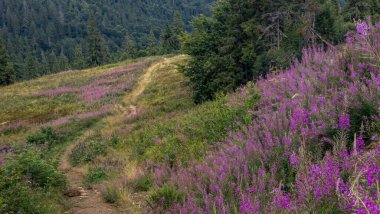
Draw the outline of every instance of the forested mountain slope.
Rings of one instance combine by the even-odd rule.
[[[129,0],[102,0],[98,1],[90,0],[69,0],[65,1],[55,0],[2,0],[0,4],[0,37],[4,40],[16,70],[18,79],[27,79],[34,76],[29,73],[48,73],[53,70],[63,70],[68,66],[64,64],[72,64],[74,56],[78,51],[83,51],[82,55],[86,55],[86,43],[88,15],[92,12],[96,15],[101,34],[111,54],[119,50],[123,43],[127,31],[140,48],[147,47],[150,32],[154,33],[156,43],[159,38],[159,34],[166,24],[170,23],[175,13],[182,13],[187,28],[192,17],[201,13],[208,14],[208,4],[213,0],[145,0],[141,1]]]

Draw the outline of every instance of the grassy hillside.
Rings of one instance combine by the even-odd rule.
[[[0,103],[0,144],[21,142],[29,133],[34,131],[40,127],[49,125],[56,127],[74,120],[86,119],[95,116],[103,115],[112,110],[112,105],[118,102],[120,95],[132,89],[137,79],[142,73],[144,69],[157,59],[153,58],[148,58],[136,63],[127,62],[81,71],[70,71],[48,76],[31,81],[23,82],[10,86],[0,88],[1,92],[0,99],[6,101]]]
[[[1,88],[1,98],[10,102],[2,103],[0,132],[1,148],[6,148],[10,153],[1,153],[2,160],[6,156],[16,160],[24,155],[33,161],[42,161],[53,172],[66,176],[67,182],[57,190],[37,189],[33,186],[31,191],[38,191],[43,195],[50,194],[54,195],[50,203],[56,205],[49,208],[27,207],[22,205],[20,209],[30,212],[34,209],[40,212],[68,209],[75,212],[77,208],[70,208],[71,204],[78,203],[77,197],[67,198],[61,194],[72,194],[84,187],[88,199],[80,202],[83,206],[92,206],[96,200],[98,210],[111,208],[102,201],[111,202],[124,211],[141,212],[149,208],[147,201],[149,195],[147,191],[153,187],[152,175],[146,167],[148,162],[158,166],[162,164],[178,165],[187,164],[194,158],[202,160],[211,146],[217,146],[214,142],[224,139],[230,130],[237,128],[237,123],[250,121],[251,117],[243,110],[250,108],[257,97],[253,96],[249,101],[240,100],[238,105],[231,106],[228,102],[229,98],[222,96],[217,100],[200,106],[195,106],[192,100],[192,94],[187,80],[177,69],[184,66],[189,58],[183,55],[172,57],[148,58],[80,71],[69,71]],[[6,179],[9,175],[5,171],[28,171],[30,166],[21,164],[20,169],[13,169],[13,164],[6,164],[1,175]],[[3,210],[12,210],[12,203],[6,200],[9,205]],[[16,200],[27,200],[21,196],[16,196]],[[99,199],[96,192],[101,192],[103,197]],[[35,199],[34,204],[45,204]]]
[[[163,57],[152,57],[131,61],[80,71],[69,71],[36,79],[1,88],[1,99],[8,101],[1,103],[0,120],[0,157],[3,162],[6,157],[16,160],[24,155],[33,162],[42,161],[52,172],[60,174],[58,168],[66,176],[67,182],[61,190],[52,190],[31,188],[29,193],[24,193],[25,197],[16,195],[13,202],[4,199],[6,204],[3,211],[9,211],[16,208],[11,206],[18,201],[23,201],[34,191],[41,192],[41,198],[45,198],[46,194],[54,195],[50,201],[51,206],[47,207],[43,201],[33,200],[34,206],[27,208],[28,204],[16,203],[21,204],[19,209],[30,212],[48,212],[67,209],[76,201],[61,196],[72,187],[78,188],[77,183],[103,191],[105,185],[93,186],[106,178],[111,183],[117,183],[126,171],[133,178],[138,172],[140,163],[135,161],[145,158],[138,151],[141,146],[138,142],[130,144],[135,135],[144,133],[153,123],[155,127],[167,120],[188,111],[194,107],[191,97],[191,93],[186,78],[178,72],[178,66],[183,66],[188,60],[187,56]],[[8,170],[16,173],[27,173],[30,166],[21,164],[20,168],[16,169],[9,161],[0,171],[2,178],[9,178]],[[82,172],[77,177],[72,175],[72,165]],[[0,199],[8,195],[0,194]],[[141,210],[132,206],[135,211]],[[9,195],[14,190],[9,189]]]
[[[77,212],[142,213],[149,211],[160,213],[299,213],[309,212],[330,213],[377,213],[379,205],[379,153],[380,119],[379,104],[380,94],[379,53],[378,48],[380,24],[372,25],[363,22],[347,39],[347,44],[338,48],[304,50],[302,60],[287,70],[271,74],[256,83],[251,83],[228,95],[219,94],[216,100],[194,106],[188,80],[178,70],[190,60],[186,55],[147,58],[81,71],[70,71],[1,88],[0,99],[8,101],[0,103],[0,159],[11,158],[0,166],[0,212],[44,213]]]
[[[57,169],[61,162],[60,158],[68,146],[87,136],[89,131],[98,130],[106,124],[105,118],[118,113],[118,108],[127,109],[123,102],[123,95],[131,91],[136,85],[140,77],[152,63],[159,62],[160,58],[153,57],[130,61],[81,71],[70,71],[48,76],[31,81],[22,82],[14,85],[0,88],[0,98],[6,102],[0,102],[0,161],[5,165],[0,170],[0,174],[4,183],[0,182],[0,188],[2,192],[0,196],[0,206],[1,212],[8,212],[17,209],[27,212],[45,212],[50,213],[54,210],[61,210],[63,206],[69,209],[70,205],[62,195],[70,185],[70,181],[67,186],[65,182],[59,185],[59,189],[53,188],[54,182],[48,186],[34,185],[30,187],[27,182],[35,183],[34,179],[46,179],[54,174],[61,174]],[[25,191],[17,195],[11,196],[17,188],[18,182]],[[33,205],[26,203],[33,192],[38,192],[39,196],[30,200]],[[7,157],[16,161],[7,163],[3,162]],[[44,200],[50,195],[49,204],[45,204]],[[25,160],[30,161],[32,165],[28,165]],[[32,176],[25,180],[24,176]],[[43,172],[35,172],[37,169]]]

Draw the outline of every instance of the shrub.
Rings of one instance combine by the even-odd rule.
[[[366,128],[361,126],[366,126],[371,119],[375,116],[379,115],[377,104],[375,101],[362,100],[361,103],[360,107],[350,109],[350,123],[351,127],[350,132],[350,138],[353,139],[355,133],[359,133],[363,131],[367,131],[365,136],[363,136],[366,140],[370,138],[373,133],[371,133],[371,130],[360,130],[364,128]]]
[[[152,205],[153,204],[159,204],[166,209],[170,208],[173,204],[182,203],[183,203],[184,197],[183,193],[180,192],[174,187],[166,184],[161,187],[151,192],[150,195],[149,199]]]
[[[77,145],[74,149],[70,157],[71,161],[74,165],[77,165],[82,163],[86,163],[90,162],[99,156],[106,155],[106,152],[107,144],[102,142],[88,141],[90,142],[82,142]]]
[[[153,183],[153,179],[151,175],[143,175],[137,179],[134,184],[134,189],[137,191],[147,191],[151,188]]]
[[[102,195],[104,199],[107,203],[115,203],[119,201],[121,196],[120,195],[120,194],[117,188],[112,186],[107,186],[105,190],[105,191],[102,192]]]
[[[33,134],[27,137],[27,142],[31,144],[42,145],[49,145],[49,147],[57,143],[58,141],[58,136],[55,131],[52,127],[45,127],[47,128],[42,128],[40,132]]]
[[[23,153],[19,155],[12,161],[8,161],[4,167],[0,169],[0,213],[15,213],[19,212],[24,213],[56,213],[57,208],[54,204],[54,192],[63,190],[66,186],[66,178],[51,165],[45,161],[39,158],[39,156],[30,152],[28,153]]]
[[[86,177],[86,180],[89,184],[98,183],[107,178],[107,173],[103,170],[105,169],[99,168],[90,168],[89,172]]]

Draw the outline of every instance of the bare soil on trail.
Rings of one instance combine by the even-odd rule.
[[[72,206],[71,210],[64,213],[77,214],[111,214],[118,213],[115,208],[115,207],[103,201],[100,191],[96,189],[87,189],[84,184],[83,178],[86,174],[86,169],[79,167],[73,167],[70,163],[70,155],[75,147],[77,145],[85,140],[89,136],[94,133],[89,131],[75,143],[68,146],[63,155],[61,161],[59,168],[65,175],[69,183],[69,187],[67,193],[65,194],[69,197],[69,201]]]
[[[147,85],[151,82],[151,78],[154,71],[158,69],[164,63],[168,61],[169,60],[165,58],[163,62],[161,61],[150,66],[137,84],[138,84],[136,88],[130,93],[125,96],[123,100],[125,104],[126,103],[135,103],[137,99],[144,91]]]
[[[86,188],[84,181],[84,177],[88,171],[85,168],[72,166],[70,162],[70,155],[78,144],[84,141],[94,134],[93,131],[89,130],[79,139],[74,143],[67,147],[61,158],[59,168],[65,175],[69,183],[69,187],[66,194],[69,199],[69,201],[72,206],[70,210],[64,213],[73,214],[104,214],[125,213],[120,211],[114,206],[104,201],[100,191],[97,187],[90,189]],[[170,63],[170,61],[166,58],[154,64],[147,69],[137,84],[136,88],[134,89],[123,98],[124,105],[129,105],[129,107],[122,110],[116,109],[115,113],[120,115],[111,115],[108,117],[119,117],[132,116],[137,113],[138,108],[135,103],[137,99],[144,91],[146,87],[150,82],[153,72],[165,63]],[[116,107],[120,108],[121,104]]]

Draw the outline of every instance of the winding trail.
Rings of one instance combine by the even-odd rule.
[[[69,187],[66,194],[69,198],[69,201],[73,207],[65,213],[71,214],[105,214],[124,213],[117,210],[117,208],[108,203],[105,202],[102,197],[99,189],[95,188],[91,189],[86,189],[83,179],[87,172],[86,168],[72,166],[70,162],[70,155],[78,144],[87,140],[87,139],[95,134],[93,130],[88,130],[74,143],[67,147],[61,158],[59,168],[65,175],[69,183]],[[145,72],[138,83],[136,88],[135,88],[123,98],[123,104],[125,105],[129,105],[129,108],[121,107],[122,105],[117,105],[116,108],[122,108],[122,112],[116,110],[114,115],[110,115],[109,117],[119,117],[132,116],[136,114],[138,109],[135,103],[137,99],[144,91],[146,87],[151,81],[152,73],[165,63],[170,63],[167,58],[166,58],[150,66]]]
[[[166,57],[162,63],[162,60],[159,61],[161,62],[158,62],[149,67],[144,74],[141,79],[138,83],[137,87],[131,92],[126,95],[123,99],[123,101],[125,104],[130,103],[135,103],[137,99],[144,91],[146,87],[151,81],[152,74],[153,74],[155,70],[156,70],[163,65],[163,63],[167,63],[168,61],[168,59]]]

